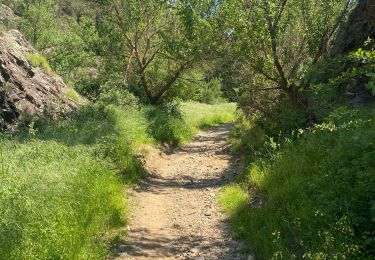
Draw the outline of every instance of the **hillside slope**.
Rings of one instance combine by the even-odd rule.
[[[75,92],[63,83],[62,78],[53,73],[46,60],[38,54],[36,50],[28,43],[19,31],[13,30],[7,32],[0,32],[0,129],[9,129],[13,128],[23,120],[28,121],[37,116],[46,113],[52,115],[56,115],[62,112],[66,113],[77,107],[77,103],[66,96],[72,96]]]

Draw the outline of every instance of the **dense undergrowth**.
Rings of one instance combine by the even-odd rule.
[[[0,141],[0,253],[1,259],[95,259],[102,258],[107,254],[109,245],[113,237],[119,235],[118,230],[126,221],[126,210],[124,195],[124,186],[134,183],[145,175],[137,157],[142,152],[142,145],[164,142],[175,144],[187,141],[201,124],[208,125],[226,122],[234,117],[235,106],[226,104],[213,106],[189,103],[183,105],[183,112],[180,117],[169,116],[163,120],[152,120],[151,116],[159,117],[165,113],[163,108],[145,107],[141,108],[116,106],[98,103],[88,105],[57,122],[44,120],[32,123],[27,131],[16,136],[2,135]],[[198,109],[202,113],[199,120],[192,120]],[[216,113],[226,110],[227,116],[218,118]]]
[[[232,218],[235,234],[246,239],[251,250],[261,259],[302,259],[370,259],[375,253],[374,243],[375,219],[374,203],[375,183],[375,156],[375,129],[374,112],[367,118],[350,121],[337,125],[330,123],[319,125],[300,136],[298,140],[287,144],[280,151],[274,150],[272,159],[266,160],[258,160],[250,164],[242,177],[241,185],[227,187],[221,197],[221,201],[226,211]]]
[[[305,124],[309,119],[291,117],[286,110],[276,108],[281,117],[285,116],[290,118],[289,127],[271,125],[267,119],[255,116],[238,121],[234,134],[241,134],[241,139],[234,139],[234,149],[245,153],[247,159],[246,168],[236,184],[226,187],[221,194],[219,200],[225,212],[230,216],[235,235],[244,239],[249,250],[258,259],[372,259],[375,255],[375,142],[375,110],[371,104],[372,74],[368,72],[373,70],[373,52],[361,51],[321,63],[311,70],[311,91],[306,94],[311,108],[309,115],[315,117],[315,124]],[[358,93],[366,97],[365,101],[359,99],[348,101],[347,92]]]

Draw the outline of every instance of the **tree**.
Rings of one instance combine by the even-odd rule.
[[[53,6],[51,2],[41,1],[35,1],[35,3],[30,3],[28,2],[22,3],[22,10],[23,8],[22,19],[20,23],[20,27],[22,31],[25,35],[32,43],[36,47],[40,50],[42,50],[49,47],[54,40],[53,35],[56,31],[56,24],[53,10]]]
[[[15,8],[20,11],[20,18],[19,27],[22,32],[38,51],[46,57],[55,71],[64,77],[67,82],[77,86],[78,82],[90,77],[90,71],[95,70],[97,66],[97,59],[96,54],[99,40],[97,36],[95,25],[95,20],[88,16],[80,17],[80,21],[77,20],[77,13],[87,13],[91,15],[91,9],[87,6],[83,9],[83,1],[78,1],[66,0],[62,1],[58,0],[33,0],[31,1],[14,1]]]
[[[353,0],[335,0],[331,1],[319,0],[246,0],[226,0],[220,10],[229,38],[228,49],[237,56],[237,59],[241,61],[245,69],[247,80],[244,84],[250,110],[254,110],[269,116],[269,108],[286,98],[294,111],[303,111],[307,108],[300,94],[307,88],[302,79],[307,67],[315,63],[327,53],[327,46],[334,35],[340,23],[345,17]]]
[[[189,1],[147,0],[143,1],[135,0],[96,0],[95,2],[100,5],[102,11],[100,27],[103,38],[103,43],[106,47],[107,63],[107,71],[116,70],[124,82],[134,82],[141,87],[149,102],[153,104],[160,103],[165,95],[185,73],[201,62],[214,58],[215,48],[212,47],[216,33],[214,25],[215,13],[215,1]],[[115,54],[116,59],[112,58]]]

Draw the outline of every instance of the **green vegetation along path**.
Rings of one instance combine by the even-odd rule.
[[[131,194],[130,201],[134,202],[134,207],[130,222],[128,236],[125,243],[120,247],[116,258],[121,259],[231,259],[244,259],[240,252],[240,244],[232,239],[230,229],[223,214],[218,210],[215,196],[222,186],[234,179],[241,166],[240,161],[233,158],[229,155],[229,148],[225,141],[231,128],[229,124],[208,130],[197,135],[195,141],[172,153],[166,154],[156,151],[150,152],[146,159],[146,167],[152,176]]]

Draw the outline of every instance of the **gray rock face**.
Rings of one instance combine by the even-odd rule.
[[[2,24],[6,26],[14,26],[19,18],[16,14],[14,14],[13,10],[7,6],[3,4],[0,4],[0,24]]]
[[[339,30],[335,39],[332,43],[330,50],[329,56],[333,56],[351,51],[361,47],[363,47],[365,41],[369,38],[374,39],[375,35],[375,0],[358,0],[357,4],[351,12],[346,22],[342,24]]]
[[[66,86],[61,78],[52,72],[49,72],[43,68],[34,67],[29,63],[28,58],[30,54],[37,54],[37,52],[25,39],[20,32],[14,30],[7,32],[0,32],[0,129],[14,129],[23,119],[27,121],[42,114],[47,113],[53,116],[57,116],[62,113],[66,113],[72,111],[78,104],[71,100],[64,95],[65,91],[73,91]]]

